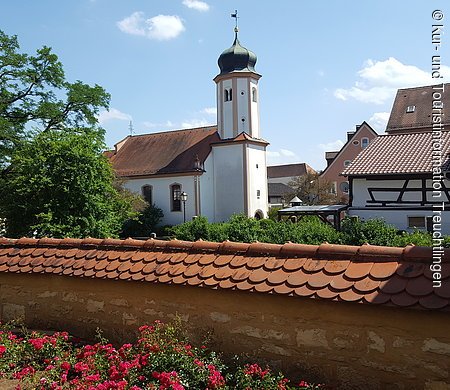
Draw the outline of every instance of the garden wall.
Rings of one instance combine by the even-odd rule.
[[[139,325],[157,320],[169,321],[178,315],[197,336],[213,329],[213,340],[216,348],[228,354],[247,353],[254,358],[263,358],[293,377],[304,377],[337,385],[341,389],[449,389],[450,337],[450,318],[448,310],[409,309],[393,305],[360,303],[305,297],[279,293],[272,289],[266,293],[216,286],[212,288],[204,284],[197,286],[133,281],[130,271],[118,271],[118,277],[110,280],[84,274],[65,276],[60,263],[48,259],[41,264],[41,273],[17,273],[10,259],[8,272],[0,265],[0,314],[3,321],[23,317],[28,326],[36,329],[67,330],[80,337],[91,338],[97,327],[103,329],[105,335],[115,341],[125,341],[130,339]],[[221,272],[225,271],[219,264],[225,264],[224,256],[233,264],[238,255],[223,254],[214,258]],[[167,259],[176,257],[182,252],[166,253]],[[348,248],[334,246],[341,256]],[[200,262],[208,254],[197,254],[195,258]],[[242,263],[248,260],[241,254],[238,260]],[[286,259],[283,266],[287,270],[291,268]],[[94,268],[101,268],[100,261],[96,260]],[[96,253],[91,250],[85,252],[87,257]],[[411,283],[410,292],[419,289]],[[19,249],[31,254],[34,249]],[[337,266],[346,260],[335,260]],[[249,276],[250,283],[258,278]],[[248,268],[256,264],[247,261]],[[260,268],[253,268],[252,272],[259,272]],[[393,261],[384,263],[392,267]],[[83,259],[85,264],[92,260]],[[259,257],[248,257],[253,260]]]

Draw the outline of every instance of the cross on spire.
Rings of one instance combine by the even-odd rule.
[[[234,30],[236,34],[236,38],[237,36],[237,34],[239,30],[238,25],[238,18],[239,20],[238,14],[238,10],[235,10],[235,12],[231,14],[231,17],[236,19],[235,22],[235,28]]]

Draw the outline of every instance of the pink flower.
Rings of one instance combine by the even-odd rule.
[[[6,349],[6,347],[2,345],[0,345],[0,357],[5,353]]]
[[[28,342],[33,346],[35,350],[41,350],[43,347],[45,343],[45,340],[41,338],[38,338],[34,339],[29,339]]]

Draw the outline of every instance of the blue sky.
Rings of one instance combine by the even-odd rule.
[[[430,84],[431,55],[435,54],[431,43],[432,11],[438,8],[444,12],[443,25],[450,21],[450,7],[445,0],[428,1],[424,0],[319,1],[287,0],[277,2],[250,0],[128,0],[80,0],[74,1],[40,0],[2,1],[0,16],[0,28],[8,34],[17,34],[23,51],[31,52],[44,45],[51,46],[64,65],[67,79],[102,85],[112,96],[110,112],[103,112],[99,117],[107,133],[107,145],[111,146],[129,134],[130,119],[137,134],[211,124],[215,123],[215,85],[212,79],[218,72],[217,59],[221,52],[232,44],[234,23],[229,14],[238,8],[240,17],[240,42],[258,55],[256,69],[263,76],[260,82],[261,135],[269,141],[268,164],[306,162],[317,170],[325,167],[324,151],[338,149],[346,138],[346,133],[365,120],[379,132],[383,131],[397,88]],[[450,36],[444,33],[441,50],[443,69],[448,81],[449,70]]]

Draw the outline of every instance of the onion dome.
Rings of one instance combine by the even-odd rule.
[[[245,71],[256,72],[254,68],[257,60],[256,54],[240,45],[237,34],[237,29],[235,29],[236,34],[235,39],[232,46],[226,50],[219,56],[218,63],[220,70],[220,75],[225,74],[236,71]]]

